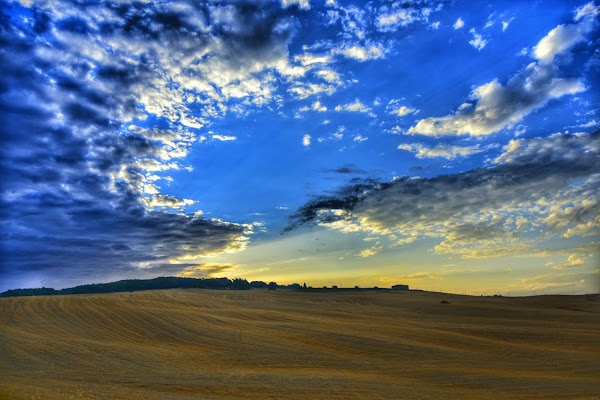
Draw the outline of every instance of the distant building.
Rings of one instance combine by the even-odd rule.
[[[391,288],[394,290],[409,290],[409,286],[408,285],[398,284],[397,285],[393,285]]]

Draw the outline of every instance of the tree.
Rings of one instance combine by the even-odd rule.
[[[235,278],[232,283],[232,289],[239,290],[246,290],[250,289],[250,283],[245,279],[239,278]]]
[[[276,290],[278,287],[277,283],[275,282],[270,282],[268,285],[268,290]]]
[[[253,288],[259,288],[261,289],[268,288],[268,284],[262,281],[253,281],[251,282],[250,283],[250,287]]]

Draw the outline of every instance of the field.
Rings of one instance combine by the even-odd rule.
[[[52,296],[0,299],[0,399],[313,399],[539,399],[600,399],[600,296],[542,296],[526,298],[486,298],[422,292],[346,291],[298,292],[287,290],[217,291],[190,289],[92,295]]]

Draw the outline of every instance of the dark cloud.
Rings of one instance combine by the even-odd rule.
[[[600,130],[590,134],[567,135],[558,134],[547,138],[512,140],[504,149],[504,153],[496,158],[493,165],[455,174],[424,178],[403,177],[389,182],[365,181],[343,187],[332,195],[316,197],[298,210],[292,217],[286,232],[303,225],[313,223],[326,224],[343,223],[360,225],[366,230],[410,235],[441,236],[454,242],[489,241],[512,238],[511,229],[521,229],[516,218],[535,219],[537,231],[541,225],[568,235],[568,229],[598,229],[594,219],[600,209],[597,195],[600,191],[600,180],[597,175],[600,165]]]
[[[325,213],[330,210],[342,210],[350,212],[364,199],[365,194],[388,187],[390,183],[381,182],[371,179],[366,179],[354,178],[349,185],[342,187],[334,195],[320,196],[315,196],[311,201],[299,208],[297,212],[290,217],[290,224],[283,230],[287,232],[291,231],[302,225],[314,222],[332,222],[341,218],[338,215]]]
[[[325,170],[324,172],[334,173],[341,174],[367,174],[367,171],[363,170],[359,168],[354,164],[348,164],[335,169],[333,169]]]
[[[260,2],[210,3],[183,2],[143,3],[52,1],[25,8],[15,2],[1,4],[0,53],[0,171],[2,175],[0,209],[2,214],[0,281],[9,282],[0,287],[47,284],[58,287],[114,278],[173,274],[196,264],[169,263],[190,256],[244,248],[248,227],[194,216],[149,210],[143,200],[147,172],[181,167],[171,159],[179,157],[196,137],[182,129],[164,130],[127,129],[127,124],[150,116],[169,126],[185,122],[192,127],[203,123],[190,112],[184,97],[190,75],[223,100],[223,85],[241,81],[250,74],[273,68],[272,64],[287,58],[287,43],[294,31],[295,19],[279,7],[266,6]],[[203,69],[203,63],[215,63],[209,66]],[[178,204],[175,198],[163,196]]]

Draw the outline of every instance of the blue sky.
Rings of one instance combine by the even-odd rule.
[[[202,277],[221,276],[313,285],[366,286],[407,283],[416,288],[480,294],[586,293],[599,290],[600,94],[599,4],[579,1],[493,2],[376,1],[362,2],[295,0],[215,2],[169,2],[39,1],[2,1],[0,96],[2,104],[2,256],[0,289],[47,286],[59,288],[78,284],[169,275]]]

